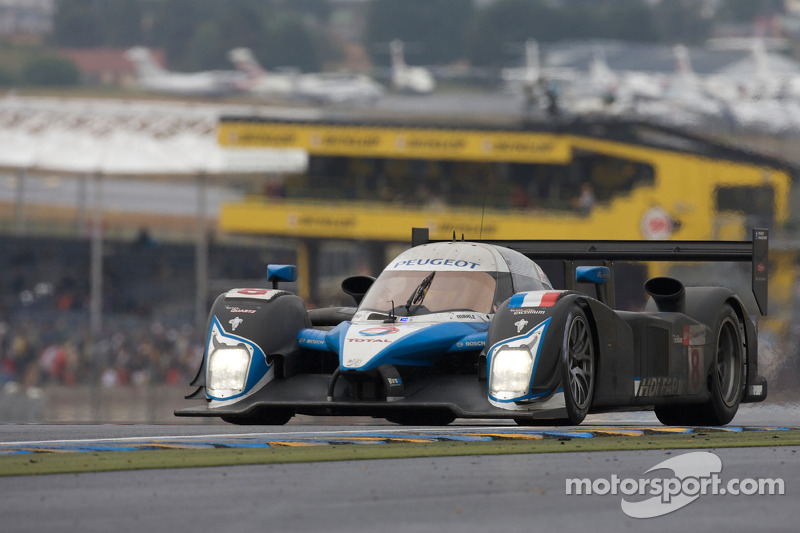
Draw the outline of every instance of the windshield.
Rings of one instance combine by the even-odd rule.
[[[433,277],[431,271],[385,271],[373,284],[360,306],[360,310],[370,310],[388,314],[393,311],[396,315],[403,316],[411,314],[415,315],[456,310],[491,313],[494,300],[496,280],[489,272],[461,272],[437,271]],[[414,303],[407,306],[408,301]],[[426,291],[424,287],[429,284]]]

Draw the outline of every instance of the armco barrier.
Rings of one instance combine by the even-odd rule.
[[[108,387],[83,385],[77,386],[52,386],[25,388],[8,383],[0,389],[0,423],[147,423],[151,424],[190,423],[210,424],[217,423],[216,419],[179,419],[173,416],[174,409],[187,405],[184,397],[189,391],[186,387],[165,385],[118,386]]]

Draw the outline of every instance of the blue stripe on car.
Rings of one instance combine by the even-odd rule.
[[[328,331],[318,330],[309,328],[305,328],[298,331],[297,339],[298,345],[303,348],[308,349],[322,351],[331,351],[327,344],[326,339]]]

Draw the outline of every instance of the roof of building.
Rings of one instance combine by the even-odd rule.
[[[277,150],[273,149],[241,150],[222,149],[217,141],[217,124],[219,115],[236,111],[253,115],[314,118],[314,111],[253,106],[218,105],[169,101],[136,101],[22,97],[11,94],[0,99],[0,167],[75,173],[102,173],[108,175],[142,175],[169,174],[176,175],[296,172],[304,170],[307,164],[307,154],[300,150]]]

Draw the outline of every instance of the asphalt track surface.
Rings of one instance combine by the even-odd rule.
[[[621,495],[566,495],[566,478],[636,477],[674,454],[669,451],[612,452],[463,457],[249,466],[1,478],[3,530],[11,532],[36,531],[136,532],[143,531],[239,531],[343,532],[360,531],[403,532],[454,531],[464,532],[597,531],[795,531],[798,518],[796,488],[790,481],[798,479],[798,448],[783,448],[714,450],[724,465],[722,474],[726,479],[764,477],[786,479],[786,495],[757,496],[707,495],[671,514],[649,519],[632,519],[621,511]]]
[[[786,481],[785,495],[734,496],[705,495],[686,507],[662,517],[634,520],[621,511],[622,495],[567,495],[564,482],[570,478],[638,478],[654,465],[682,453],[666,450],[496,456],[477,456],[243,466],[0,478],[4,532],[43,531],[256,531],[339,532],[362,531],[458,531],[462,532],[559,530],[564,531],[795,531],[800,514],[797,509],[798,447],[714,449],[724,466],[722,474],[725,479],[780,478]]]
[[[797,504],[800,478],[800,446],[712,449],[722,462],[722,479],[782,479],[786,485],[784,495],[703,495],[685,507],[661,517],[633,519],[621,510],[622,495],[579,495],[566,493],[566,479],[642,478],[648,470],[664,460],[686,454],[690,450],[665,450],[423,458],[153,470],[36,476],[0,477],[0,513],[3,532],[78,531],[233,531],[350,532],[458,531],[462,532],[559,530],[564,531],[796,531],[800,516]],[[46,446],[95,446],[103,448],[143,442],[196,445],[216,439],[234,442],[400,436],[413,437],[477,438],[486,434],[535,431],[572,433],[662,431],[650,412],[592,416],[584,426],[561,428],[524,428],[488,421],[460,422],[450,428],[409,428],[358,418],[343,427],[334,420],[300,419],[284,427],[241,427],[216,424],[134,425],[0,425],[1,447]],[[755,431],[779,427],[800,427],[800,411],[797,404],[744,406],[728,431]]]

